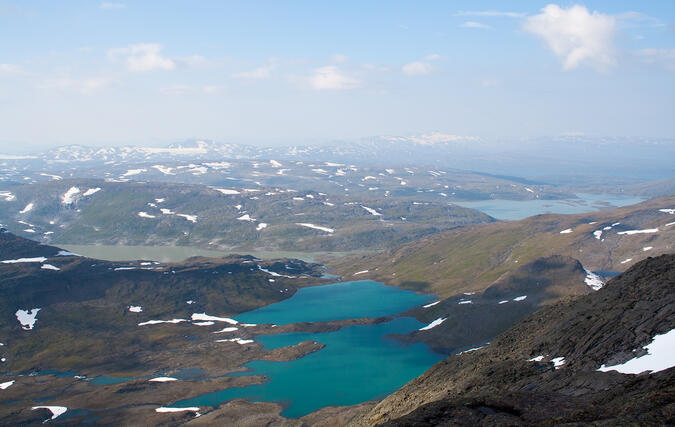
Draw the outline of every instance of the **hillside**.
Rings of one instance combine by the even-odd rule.
[[[263,380],[261,376],[230,377],[225,374],[240,370],[243,365],[253,360],[283,361],[296,359],[323,348],[321,343],[307,341],[269,351],[254,339],[254,335],[279,333],[310,328],[317,330],[337,330],[344,324],[360,323],[357,319],[335,324],[309,323],[276,328],[272,325],[243,324],[232,319],[237,314],[289,298],[301,287],[324,283],[321,266],[288,259],[263,261],[249,256],[233,256],[222,258],[193,258],[181,263],[168,264],[141,260],[119,263],[91,259],[22,238],[7,232],[0,232],[0,353],[3,404],[0,413],[0,425],[38,425],[49,418],[49,411],[35,411],[30,408],[58,396],[59,404],[72,409],[58,421],[75,424],[87,421],[92,413],[97,424],[172,424],[176,419],[153,409],[177,399],[228,388],[258,384]],[[175,382],[164,383],[167,376],[177,377]]]
[[[482,291],[504,274],[538,258],[554,255],[563,255],[578,259],[586,270],[620,272],[646,257],[672,252],[675,238],[675,196],[668,196],[625,207],[584,214],[568,215],[538,215],[518,221],[502,222],[464,227],[423,238],[397,248],[373,255],[351,256],[329,263],[337,272],[347,278],[359,273],[358,277],[382,281],[390,285],[436,294],[443,298],[464,292]]]
[[[675,378],[673,352],[673,331],[675,324],[675,255],[663,255],[640,262],[596,292],[539,310],[501,335],[483,348],[446,359],[384,400],[353,425],[522,425],[599,423],[603,425],[665,425],[674,422]],[[654,371],[638,375],[620,373],[616,369],[625,372]],[[629,368],[637,362],[642,366]]]
[[[139,322],[149,319],[164,319],[189,318],[190,314],[202,312],[230,316],[290,297],[299,287],[323,282],[319,266],[295,260],[257,260],[249,256],[234,256],[218,259],[193,258],[183,263],[169,264],[139,261],[115,263],[81,257],[51,246],[42,245],[5,232],[0,235],[0,318],[6,319],[0,326],[6,370],[18,371],[48,366],[52,369],[69,369],[95,371],[105,368],[115,371],[126,369],[141,370],[152,369],[137,352],[145,346],[156,346],[163,337],[137,336]],[[37,308],[34,328],[19,320],[18,309],[30,313]],[[281,271],[287,276],[275,276],[267,271]],[[141,308],[138,314],[128,309],[132,306]]]
[[[588,294],[600,288],[604,284],[599,277],[587,272],[577,259],[556,255],[539,259],[506,273],[482,292],[472,292],[462,293],[412,309],[403,314],[413,316],[428,326],[399,338],[405,341],[423,342],[431,346],[435,351],[451,355],[482,346],[523,318],[543,307],[565,298]]]
[[[106,182],[99,180],[59,180],[11,187],[11,200],[0,200],[0,224],[5,224],[12,232],[48,243],[70,244],[161,245],[192,246],[215,250],[261,250],[326,251],[377,250],[391,247],[431,234],[469,224],[494,221],[479,211],[439,202],[417,202],[400,198],[364,198],[330,195],[314,191],[287,190],[279,188],[236,188],[220,186],[133,182]]]

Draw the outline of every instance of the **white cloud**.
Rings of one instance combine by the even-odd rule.
[[[615,16],[621,27],[628,28],[638,28],[642,27],[651,28],[661,28],[667,26],[659,19],[640,12],[632,11],[621,13]]]
[[[596,12],[590,13],[586,7],[577,5],[564,9],[554,4],[550,4],[543,8],[540,14],[531,16],[526,19],[523,25],[524,30],[541,37],[555,54],[562,58],[564,69],[569,70],[585,63],[599,70],[604,70],[615,63],[614,40],[616,32],[616,19],[612,16]]]
[[[660,64],[671,70],[675,70],[675,49],[666,49],[646,48],[648,49],[643,49],[636,52],[638,56],[642,58],[642,60],[648,63]]]
[[[430,74],[433,70],[433,66],[426,62],[419,61],[416,61],[406,64],[402,67],[402,73],[413,76],[416,75],[425,75]]]
[[[424,59],[429,61],[433,61],[441,59],[441,55],[437,54],[431,54],[424,57]]]
[[[331,61],[334,63],[338,64],[346,62],[348,59],[348,57],[346,55],[337,53],[331,56]]]
[[[488,25],[484,24],[474,21],[466,21],[460,25],[460,27],[465,28],[469,28],[488,29],[492,29],[492,27]]]
[[[38,85],[39,88],[46,89],[68,90],[75,91],[85,94],[90,94],[111,86],[115,83],[112,79],[105,77],[95,77],[80,79],[75,79],[67,77],[62,77],[60,78],[50,78],[45,80]]]
[[[315,69],[313,74],[309,78],[310,85],[313,89],[320,90],[336,90],[353,89],[361,86],[361,82],[358,80],[346,75],[336,66],[326,66]]]
[[[176,61],[161,55],[162,45],[154,43],[140,43],[130,45],[124,48],[117,48],[108,50],[108,56],[111,60],[116,61],[120,59],[124,61],[127,69],[133,72],[146,72],[156,70],[172,70],[176,68]]]
[[[277,61],[274,59],[270,59],[267,65],[256,68],[252,70],[236,73],[235,73],[230,76],[234,78],[253,79],[268,79],[271,75],[272,71],[277,68]]]
[[[193,90],[190,86],[177,84],[166,87],[160,88],[159,92],[164,95],[184,95],[189,93]]]
[[[460,11],[454,14],[457,16],[475,16],[494,17],[498,17],[521,18],[527,15],[524,13],[504,11],[490,10],[485,11]]]
[[[177,66],[186,67],[192,67],[202,65],[206,63],[206,59],[202,56],[198,55],[193,55],[186,57],[181,57],[172,59]]]
[[[100,4],[100,8],[104,10],[117,10],[126,8],[126,5],[122,3],[107,2],[103,2]]]
[[[221,92],[227,88],[225,86],[215,85],[207,85],[203,86],[202,91],[207,94],[213,94]]]
[[[79,90],[83,93],[90,93],[111,86],[113,82],[111,79],[104,77],[95,77],[93,78],[88,78],[80,81],[79,86]]]
[[[361,68],[368,71],[379,72],[386,72],[391,70],[387,67],[374,64],[363,64],[362,63]]]
[[[0,74],[17,74],[21,72],[21,67],[15,64],[0,63]]]

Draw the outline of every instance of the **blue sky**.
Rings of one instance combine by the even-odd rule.
[[[194,137],[233,142],[268,144],[319,142],[375,135],[406,135],[436,132],[485,138],[549,136],[572,133],[594,135],[675,137],[675,1],[630,2],[618,1],[563,2],[359,1],[320,2],[310,1],[108,1],[0,1],[0,148],[4,151],[68,144],[159,144]]]

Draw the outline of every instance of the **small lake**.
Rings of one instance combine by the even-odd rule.
[[[335,405],[351,405],[386,396],[422,373],[445,356],[431,352],[424,343],[407,344],[395,340],[388,335],[406,333],[424,326],[414,318],[402,317],[389,322],[375,325],[360,325],[345,327],[335,332],[319,333],[289,333],[255,337],[256,341],[270,349],[297,344],[303,341],[316,341],[327,345],[323,349],[296,360],[285,362],[253,361],[245,366],[250,370],[245,374],[266,376],[268,380],[265,384],[223,390],[176,402],[171,406],[216,406],[228,400],[242,398],[258,401],[275,401],[285,406],[282,415],[293,418],[300,417],[323,407]],[[388,287],[372,281],[355,281],[302,289],[289,299],[235,317],[241,322],[282,324],[309,321],[319,321],[392,315],[432,300],[432,296]]]
[[[550,213],[561,214],[574,214],[592,212],[639,203],[646,200],[638,197],[615,195],[578,193],[576,199],[550,200],[537,199],[520,201],[495,199],[490,200],[463,202],[452,202],[456,205],[476,209],[499,220],[517,220],[540,214]]]

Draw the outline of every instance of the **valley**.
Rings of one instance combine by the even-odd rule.
[[[583,194],[574,187],[539,183],[526,179],[412,165],[389,168],[370,164],[312,163],[299,160],[232,157],[216,162],[198,157],[214,148],[199,144],[156,152],[98,153],[84,159],[16,160],[2,164],[0,186],[0,316],[8,320],[0,326],[2,366],[0,423],[38,424],[48,419],[67,425],[129,423],[164,425],[235,423],[242,425],[362,425],[406,423],[440,404],[440,394],[418,394],[413,403],[393,411],[388,404],[440,366],[497,348],[514,327],[559,305],[590,298],[623,277],[622,272],[673,251],[673,195],[645,200],[645,194]],[[458,419],[474,420],[476,415],[460,413]],[[60,155],[81,153],[67,147]]]
[[[0,89],[0,426],[319,427],[675,426],[675,30],[675,1],[582,0],[571,2],[415,1],[94,1],[0,0]]]

